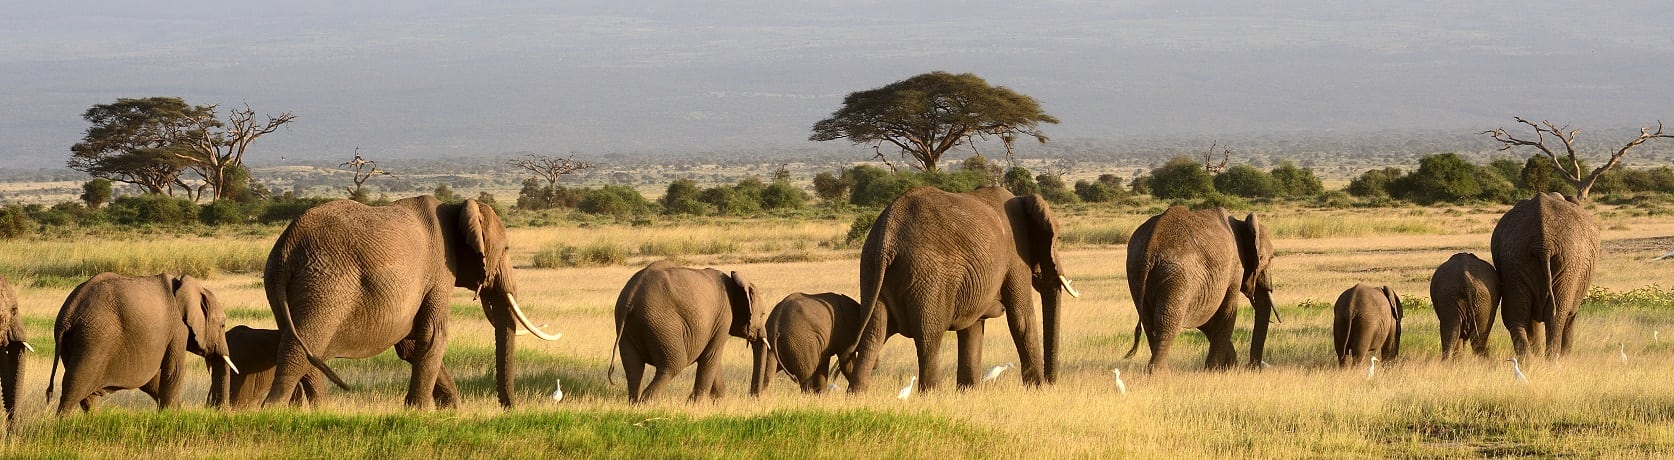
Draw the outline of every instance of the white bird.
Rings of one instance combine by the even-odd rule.
[[[1376,364],[1379,360],[1379,357],[1374,356],[1370,358],[1370,365],[1366,372],[1366,379],[1371,380],[1375,373]]]
[[[898,392],[897,399],[905,401],[910,397],[916,384],[917,376],[912,376],[909,383]]]
[[[1517,383],[1528,383],[1528,380],[1525,374],[1520,370],[1520,366],[1516,358],[1512,358],[1507,360],[1513,364],[1514,379]]]
[[[1625,343],[1619,342],[1619,347],[1618,352],[1620,360],[1624,365],[1628,363],[1628,357],[1625,352]]]
[[[1112,369],[1114,376],[1114,381],[1118,392],[1123,395],[1127,394],[1127,390],[1126,386],[1124,382],[1121,378],[1121,373],[1118,367]]]
[[[556,387],[555,391],[551,394],[553,401],[562,401],[564,396],[563,391],[561,387],[561,379],[555,379],[555,383]]]
[[[1270,368],[1271,366],[1270,364],[1263,360],[1259,362],[1260,367],[1264,369],[1266,368]]]
[[[994,381],[1006,370],[1015,366],[1015,363],[1008,363],[996,366],[986,373],[982,380],[985,383]]]
[[[839,387],[837,383],[833,382],[828,384],[827,390],[833,392],[839,391]]]
[[[1653,343],[1659,342],[1658,341],[1658,331],[1654,330],[1653,331]]]

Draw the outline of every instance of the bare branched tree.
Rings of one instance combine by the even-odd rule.
[[[1218,165],[1214,163],[1212,159],[1218,144],[1212,143],[1211,148],[1203,155],[1204,168],[1211,176],[1219,174],[1225,170],[1228,165],[1230,157],[1230,150],[1222,147],[1222,159]]]
[[[225,183],[225,176],[228,169],[241,164],[249,145],[261,136],[274,132],[280,127],[294,121],[296,116],[290,112],[284,112],[278,116],[266,115],[266,122],[257,122],[254,110],[246,103],[244,108],[231,110],[225,123],[214,117],[217,106],[211,104],[198,116],[191,117],[186,125],[179,127],[181,131],[171,135],[191,148],[177,151],[176,157],[184,161],[204,178],[206,186],[214,189],[214,198],[220,199]]]
[[[557,181],[561,176],[592,168],[594,166],[591,162],[576,161],[573,156],[569,157],[561,157],[532,154],[526,154],[526,158],[520,158],[508,160],[509,165],[518,167],[534,173],[547,181],[549,188],[554,188]]]
[[[345,188],[351,198],[364,196],[364,183],[372,177],[378,175],[390,175],[387,171],[378,168],[375,161],[365,159],[360,153],[356,146],[354,159],[339,165],[342,169],[351,170],[354,174],[353,180],[354,186]]]
[[[1570,129],[1569,125],[1559,126],[1544,120],[1538,124],[1520,117],[1514,117],[1514,121],[1531,127],[1536,135],[1533,140],[1515,137],[1503,128],[1481,132],[1504,145],[1498,150],[1504,151],[1521,146],[1534,147],[1552,161],[1554,165],[1576,189],[1575,200],[1583,202],[1587,201],[1590,190],[1602,174],[1619,163],[1629,150],[1650,140],[1662,138],[1674,138],[1674,135],[1664,134],[1663,124],[1659,119],[1655,132],[1646,127],[1641,127],[1639,136],[1625,144],[1614,152],[1605,163],[1589,172],[1583,172],[1580,160],[1574,146],[1575,140],[1581,129]],[[1553,147],[1546,145],[1546,136],[1551,136],[1561,143],[1564,150],[1562,159]]]

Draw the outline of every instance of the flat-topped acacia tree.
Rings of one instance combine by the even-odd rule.
[[[1049,139],[1039,128],[1040,123],[1056,124],[1059,120],[1043,111],[1035,99],[1002,86],[992,86],[978,76],[969,73],[957,74],[938,71],[918,75],[879,88],[851,93],[845,97],[841,108],[813,126],[812,142],[846,139],[857,145],[872,144],[876,157],[893,167],[880,149],[885,143],[897,146],[903,158],[911,158],[916,168],[925,171],[935,171],[942,155],[953,148],[970,143],[976,137],[995,136],[1005,143],[1009,153],[1012,143],[1020,134],[1044,143]]]

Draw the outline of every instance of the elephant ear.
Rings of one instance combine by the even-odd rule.
[[[1036,194],[1018,198],[1022,213],[1025,217],[1027,234],[1016,235],[1017,238],[1022,239],[1033,260],[1025,261],[1034,267],[1038,276],[1042,270],[1049,268],[1054,271],[1061,271],[1056,244],[1058,237],[1059,224],[1052,212],[1048,203],[1041,195]]]
[[[1393,317],[1398,321],[1402,320],[1404,314],[1400,299],[1396,292],[1391,288],[1383,285],[1382,290],[1390,306]]]
[[[177,309],[181,313],[182,320],[187,327],[189,336],[187,346],[188,350],[196,350],[203,353],[207,337],[205,327],[206,322],[205,311],[205,301],[200,283],[193,277],[187,275],[172,279],[172,295]]]
[[[745,337],[753,316],[756,295],[754,285],[738,271],[732,271],[727,276],[729,284],[727,288],[733,315],[733,319],[730,334],[739,337]]]
[[[471,250],[471,254],[461,254],[461,260],[457,261],[461,276],[459,285],[479,292],[489,277],[489,257],[491,244],[486,217],[476,201],[467,199],[460,206],[458,227],[463,244]]]
[[[1272,252],[1269,241],[1265,236],[1264,230],[1255,215],[1251,212],[1242,223],[1233,218],[1228,218],[1233,221],[1232,227],[1238,248],[1240,260],[1244,270],[1240,291],[1247,296],[1253,297],[1267,270]]]

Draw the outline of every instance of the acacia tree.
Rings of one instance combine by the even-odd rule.
[[[541,155],[531,153],[524,155],[528,158],[515,158],[507,161],[509,165],[518,167],[534,173],[547,181],[549,189],[555,188],[557,182],[561,176],[592,168],[593,164],[589,162],[577,161],[572,157],[561,157]]]
[[[1538,124],[1519,117],[1514,117],[1515,121],[1533,128],[1536,135],[1534,139],[1518,138],[1502,128],[1481,132],[1503,144],[1499,150],[1507,150],[1520,146],[1536,147],[1550,161],[1564,179],[1574,187],[1576,201],[1587,201],[1590,190],[1604,172],[1616,166],[1629,150],[1652,139],[1670,138],[1674,136],[1663,132],[1663,123],[1659,120],[1655,131],[1650,131],[1648,127],[1642,127],[1638,136],[1613,152],[1607,161],[1590,172],[1583,172],[1584,166],[1573,145],[1581,129],[1570,129],[1568,125],[1560,127],[1549,121],[1544,120]],[[1545,143],[1548,135],[1560,141],[1564,150],[1563,158]]]
[[[256,139],[294,120],[295,116],[288,112],[259,123],[249,105],[231,111],[225,123],[217,118],[215,105],[194,106],[177,97],[149,97],[140,99],[120,98],[114,103],[95,105],[83,114],[83,118],[93,125],[85,133],[83,141],[73,146],[69,167],[97,177],[140,185],[152,193],[172,193],[175,186],[183,187],[194,201],[207,189],[214,191],[212,197],[218,199],[230,184],[226,183],[229,170],[240,166],[248,147]],[[192,186],[179,177],[186,170],[195,171],[203,180],[202,185]]]
[[[894,168],[880,148],[886,143],[897,147],[902,158],[910,158],[921,171],[935,171],[939,160],[945,152],[979,138],[997,137],[1006,146],[1009,157],[1013,143],[1019,135],[1032,137],[1044,144],[1049,138],[1038,128],[1041,123],[1058,124],[1057,119],[1043,112],[1037,100],[1002,86],[991,86],[981,78],[971,73],[955,74],[938,71],[919,75],[875,89],[855,92],[846,96],[841,107],[829,117],[814,124],[810,141],[846,139],[857,145],[871,144],[877,159]]]

